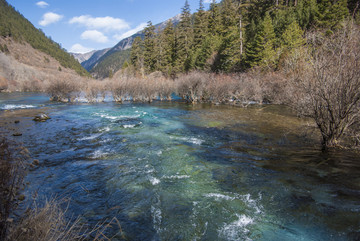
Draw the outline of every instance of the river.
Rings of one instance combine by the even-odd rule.
[[[179,102],[129,103],[120,104],[109,102],[92,104],[84,103],[72,104],[49,102],[47,96],[30,93],[1,94],[0,95],[0,113],[2,129],[12,132],[20,132],[22,136],[12,137],[29,149],[32,158],[39,160],[40,165],[30,170],[26,177],[25,203],[31,203],[31,197],[36,193],[39,199],[52,196],[67,197],[71,199],[68,210],[72,216],[81,215],[83,222],[91,225],[117,217],[123,230],[115,236],[114,240],[222,240],[356,240],[360,238],[360,154],[347,150],[322,152],[318,133],[310,120],[300,119],[284,106],[268,105],[253,105],[243,108],[229,106],[191,105]],[[47,113],[52,119],[41,123],[32,121],[33,116],[40,112]],[[107,231],[114,235],[119,231],[115,226]],[[17,125],[13,120],[22,120]]]

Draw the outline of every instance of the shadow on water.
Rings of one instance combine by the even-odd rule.
[[[32,122],[29,113],[16,126],[12,118],[21,118],[20,110],[2,113],[9,129],[16,129],[22,132],[20,139],[30,150],[34,158],[40,160],[40,165],[32,169],[26,178],[29,183],[25,191],[29,198],[34,192],[40,196],[57,195],[70,197],[72,201],[69,208],[70,213],[83,216],[83,222],[93,225],[106,219],[117,218],[121,223],[123,234],[118,234],[115,239],[121,240],[123,235],[129,240],[355,240],[359,237],[360,215],[360,171],[359,154],[346,150],[340,150],[323,153],[319,145],[319,136],[310,120],[300,119],[283,106],[252,106],[241,108],[228,106],[190,105],[178,102],[155,102],[151,104],[126,103],[122,105],[113,103],[93,104],[56,104],[34,97],[36,107],[24,106],[31,95],[21,99],[21,95],[1,102],[2,107],[15,100],[17,107],[46,110],[52,119],[43,123]],[[116,234],[117,229],[108,229],[109,234]]]

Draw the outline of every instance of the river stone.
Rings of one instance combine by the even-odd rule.
[[[41,115],[35,116],[33,120],[39,122],[44,122],[49,119],[51,119],[48,115],[44,114],[39,114]]]
[[[14,133],[13,136],[22,136],[22,133]]]

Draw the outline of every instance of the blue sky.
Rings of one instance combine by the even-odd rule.
[[[180,13],[183,6],[186,0],[80,0],[6,0],[10,4],[33,24],[37,28],[41,28],[47,36],[49,36],[67,50],[73,52],[88,52],[95,49],[97,50],[112,47],[123,38],[129,36],[138,31],[143,29],[147,22],[150,21],[154,24],[164,21]],[[199,0],[188,0],[192,13],[199,7]],[[208,9],[211,0],[204,0],[205,8]]]

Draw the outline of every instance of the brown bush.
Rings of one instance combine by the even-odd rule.
[[[46,89],[46,92],[50,95],[50,99],[53,101],[68,102],[73,102],[80,94],[81,89],[80,88],[79,84],[76,80],[72,79],[64,79],[62,80],[55,80],[49,83],[49,84]]]
[[[310,34],[308,37],[311,51],[306,59],[308,61],[298,66],[292,63],[293,59],[289,60],[291,68],[289,70],[291,83],[292,95],[291,105],[295,107],[299,112],[314,119],[322,135],[322,144],[324,148],[337,146],[342,136],[349,128],[355,124],[359,117],[360,87],[360,37],[359,30],[353,25],[349,24],[350,27],[345,28],[331,36],[331,38],[325,37],[320,33]]]
[[[204,93],[205,87],[210,78],[209,74],[198,72],[191,72],[191,73],[180,76],[176,81],[176,86],[177,94],[182,98],[188,102],[190,103],[194,103],[200,101],[207,94]]]
[[[86,88],[84,92],[85,92],[85,98],[90,102],[97,102],[99,99],[99,101],[103,102],[106,96],[106,85],[104,81],[94,80],[88,80],[86,83]]]

